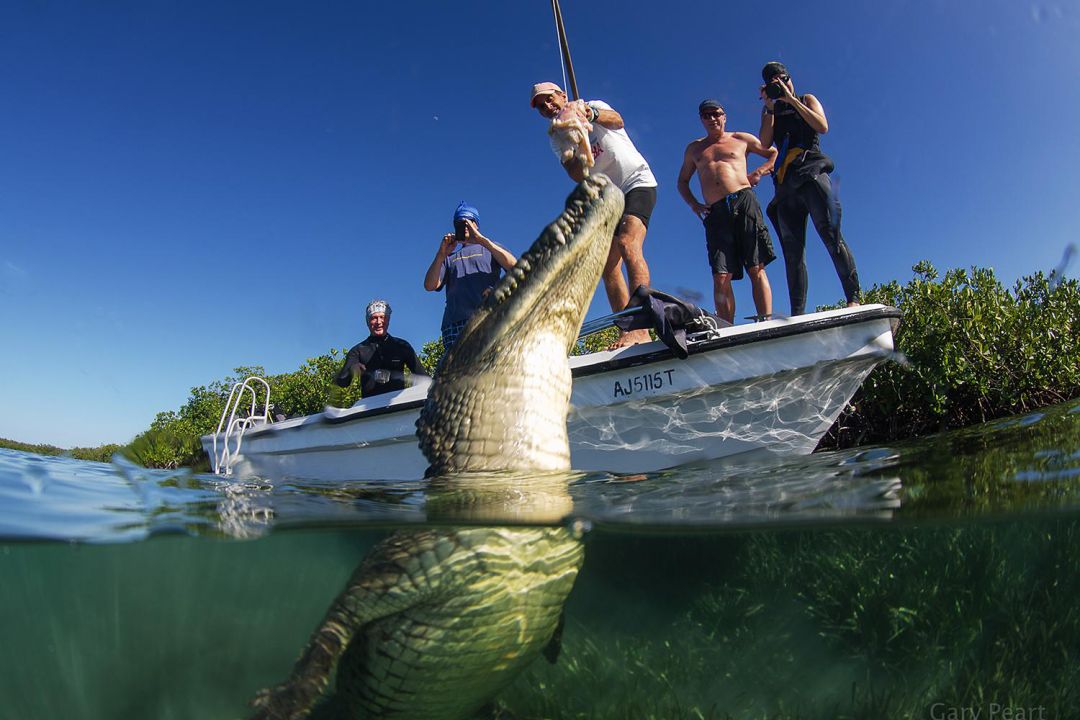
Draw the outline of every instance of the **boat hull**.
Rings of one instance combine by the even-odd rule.
[[[650,472],[693,462],[756,454],[809,454],[874,367],[893,351],[893,329],[900,314],[892,308],[866,306],[724,329],[716,338],[692,348],[689,358],[681,361],[659,342],[570,359],[574,381],[568,425],[572,465],[576,470],[627,473]],[[258,427],[245,433],[232,465],[233,475],[255,475],[272,480],[292,477],[330,481],[361,480],[408,480],[422,477],[427,464],[418,447],[414,429],[426,390],[412,387],[394,398],[377,397],[355,407]],[[202,439],[208,452],[213,452],[213,435]]]

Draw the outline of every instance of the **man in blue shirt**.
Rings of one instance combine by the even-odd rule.
[[[446,289],[446,306],[440,328],[445,351],[449,351],[472,314],[481,303],[485,295],[498,281],[503,270],[510,270],[517,261],[514,255],[482,234],[478,228],[478,210],[462,201],[452,216],[455,232],[444,235],[432,263],[425,276],[424,286],[427,291]]]

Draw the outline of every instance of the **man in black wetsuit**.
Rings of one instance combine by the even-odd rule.
[[[388,332],[391,310],[389,303],[383,300],[374,300],[366,307],[366,320],[370,333],[366,339],[349,350],[342,368],[334,379],[335,384],[343,388],[348,386],[356,375],[360,376],[362,396],[368,397],[406,388],[404,368],[408,368],[413,374],[426,375],[412,347],[407,341],[391,336]]]
[[[828,132],[828,123],[822,105],[813,94],[796,96],[789,73],[781,62],[769,62],[763,67],[760,91],[764,103],[759,137],[765,148],[774,143],[779,150],[773,174],[776,195],[766,210],[779,238],[784,256],[792,316],[805,313],[807,286],[805,251],[807,216],[811,218],[832,259],[849,307],[858,304],[860,285],[854,259],[840,231],[841,209],[829,176],[834,167],[831,159],[820,151],[819,135]]]

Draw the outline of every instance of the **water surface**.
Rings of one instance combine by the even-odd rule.
[[[1080,704],[1080,514],[1080,402],[919,441],[754,464],[715,463],[641,475],[595,474],[467,488],[427,483],[322,483],[276,478],[219,478],[0,451],[0,616],[4,622],[0,670],[0,718],[241,718],[256,690],[280,682],[360,560],[392,532],[470,532],[464,528],[553,526],[584,547],[584,562],[566,604],[561,653],[555,665],[538,658],[477,717],[548,718],[723,718],[949,717],[948,711],[1014,712],[1012,717],[1074,717]]]

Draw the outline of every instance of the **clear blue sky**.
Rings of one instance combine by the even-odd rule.
[[[128,441],[160,411],[180,407],[191,387],[224,377],[239,365],[262,364],[271,372],[293,370],[305,359],[364,338],[363,305],[377,295],[393,302],[392,333],[419,345],[437,335],[444,296],[422,291],[422,277],[460,199],[478,206],[484,232],[519,253],[560,210],[571,185],[548,147],[544,122],[527,104],[530,83],[561,78],[550,4],[544,0],[390,3],[178,2],[16,2],[0,6],[0,436],[66,446]],[[728,108],[730,129],[757,132],[759,68],[773,58],[787,62],[798,92],[812,92],[823,102],[831,126],[822,146],[836,161],[846,234],[865,286],[911,276],[911,264],[927,258],[940,268],[989,265],[1005,280],[1056,266],[1080,223],[1076,176],[1080,157],[1080,10],[1075,3],[957,2],[720,3],[565,0],[563,9],[582,95],[612,104],[661,183],[645,251],[657,288],[688,288],[711,297],[701,225],[677,195],[675,181],[686,143],[702,134],[695,107],[703,97],[718,97]],[[823,246],[810,230],[810,305],[840,300],[840,287]],[[779,312],[788,306],[780,260],[768,268]],[[738,316],[752,312],[745,280],[737,287]],[[763,207],[772,195],[768,180],[758,190]],[[607,311],[599,295],[589,316]]]

